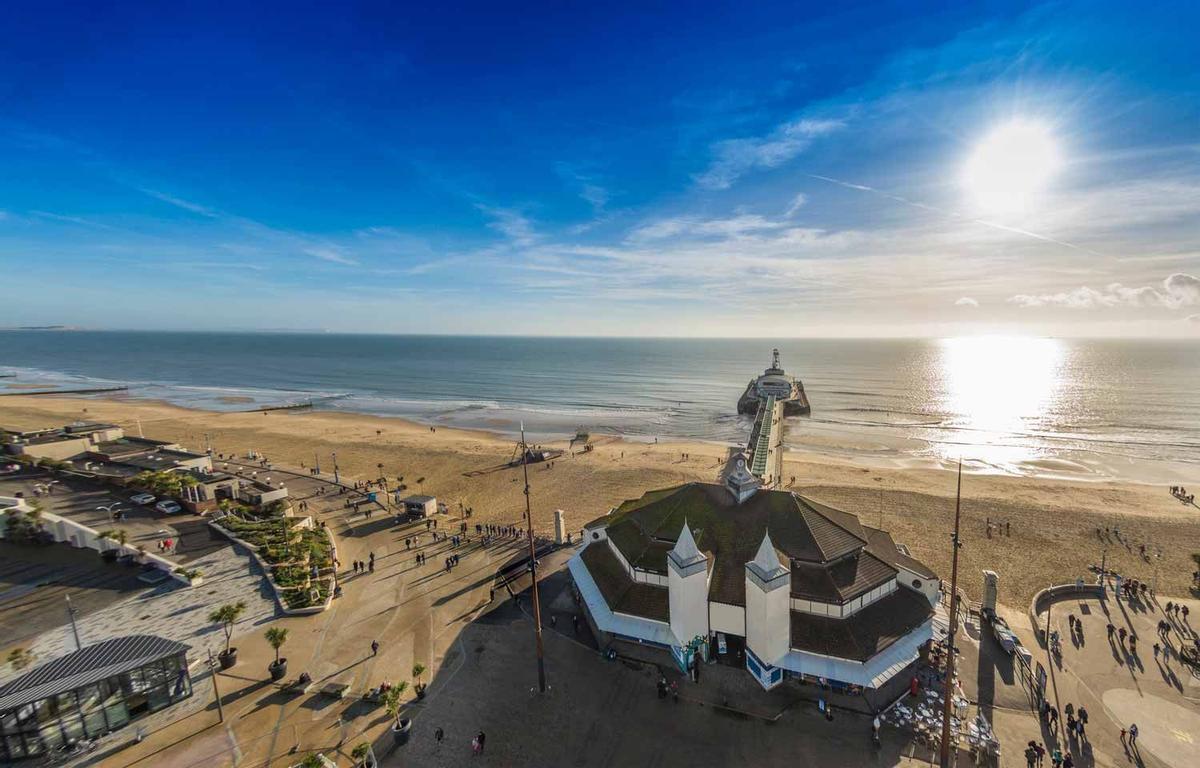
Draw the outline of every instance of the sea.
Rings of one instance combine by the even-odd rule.
[[[0,331],[0,392],[127,386],[117,397],[160,400],[196,409],[230,411],[308,402],[317,410],[364,413],[513,435],[523,426],[535,439],[608,434],[644,441],[695,440],[734,445],[747,440],[751,419],[736,414],[736,401],[749,381],[766,368],[776,347],[785,370],[802,381],[812,406],[812,416],[788,419],[786,448],[892,467],[949,466],[962,459],[967,471],[1200,485],[1200,340],[1108,340],[991,336],[932,339],[667,339],[350,335],[319,333],[40,331]]]

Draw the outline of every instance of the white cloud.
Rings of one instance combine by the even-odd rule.
[[[1195,314],[1187,317],[1185,320],[1190,323],[1195,323],[1200,324],[1200,314]]]
[[[476,208],[491,219],[488,224],[490,228],[506,236],[514,245],[526,247],[535,243],[538,238],[532,222],[517,210],[513,209],[477,204]]]
[[[357,266],[359,262],[345,255],[340,248],[332,246],[314,246],[304,248],[303,252],[313,257],[333,263],[349,266]]]
[[[806,195],[802,193],[798,193],[792,200],[785,213],[786,217],[791,218],[806,204],[808,199]]]
[[[671,217],[653,220],[634,229],[630,234],[629,239],[636,242],[665,239],[671,237],[698,238],[721,237],[734,237],[749,233],[780,229],[787,226],[785,223],[771,220],[756,214],[745,214],[727,218],[704,219],[697,217]]]
[[[766,136],[760,137],[724,140],[712,145],[713,159],[707,170],[695,177],[696,182],[703,187],[716,190],[729,188],[739,177],[753,170],[763,168],[775,168],[792,159],[809,147],[813,140],[835,131],[844,125],[840,120],[803,118],[782,124]]]
[[[1051,294],[1018,294],[1009,298],[1008,302],[1024,307],[1038,307],[1055,306],[1073,309],[1092,309],[1122,307],[1155,307],[1174,309],[1200,304],[1200,277],[1177,272],[1165,279],[1159,287],[1152,286],[1130,287],[1115,282],[1100,290],[1084,286],[1068,291]]]
[[[975,298],[965,296],[958,299],[954,302],[955,306],[966,307],[978,307],[979,303]]]
[[[143,187],[139,190],[149,196],[183,210],[209,218],[217,218],[220,214],[215,210],[205,206],[155,190]]]

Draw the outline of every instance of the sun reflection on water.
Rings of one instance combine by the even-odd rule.
[[[998,465],[1036,458],[1040,453],[1025,440],[1013,439],[1015,435],[1042,427],[1063,392],[1064,344],[1058,339],[990,336],[942,339],[938,346],[942,413],[950,414],[950,428],[972,432],[963,442],[971,443],[971,456],[963,457]],[[942,445],[936,450],[947,458],[958,458],[961,446]]]

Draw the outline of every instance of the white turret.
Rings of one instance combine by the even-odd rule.
[[[688,525],[685,521],[675,546],[668,554],[668,580],[670,623],[672,632],[681,647],[697,636],[707,637],[709,631],[708,622],[708,558],[698,548]]]
[[[734,497],[739,505],[752,496],[762,487],[762,481],[751,473],[747,466],[747,461],[744,453],[738,452],[728,460],[723,472],[725,486]]]
[[[790,570],[782,564],[767,532],[764,536],[755,558],[745,566],[746,572],[745,594],[746,600],[746,645],[763,664],[775,666],[788,653],[790,642],[790,611],[789,600]]]

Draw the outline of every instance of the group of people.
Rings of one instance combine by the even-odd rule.
[[[1171,486],[1171,492],[1174,497],[1183,503],[1188,504],[1194,503],[1195,497],[1194,493],[1189,495],[1186,488],[1182,486]]]
[[[477,756],[483,753],[485,747],[486,735],[481,729],[472,739],[471,746],[473,754]],[[434,737],[435,741],[439,746],[443,743],[445,736],[444,730],[439,726],[434,729]]]
[[[354,572],[357,573],[367,572],[374,573],[375,569],[375,556],[372,550],[369,554],[369,560],[365,562],[358,560],[354,560],[352,564]]]

